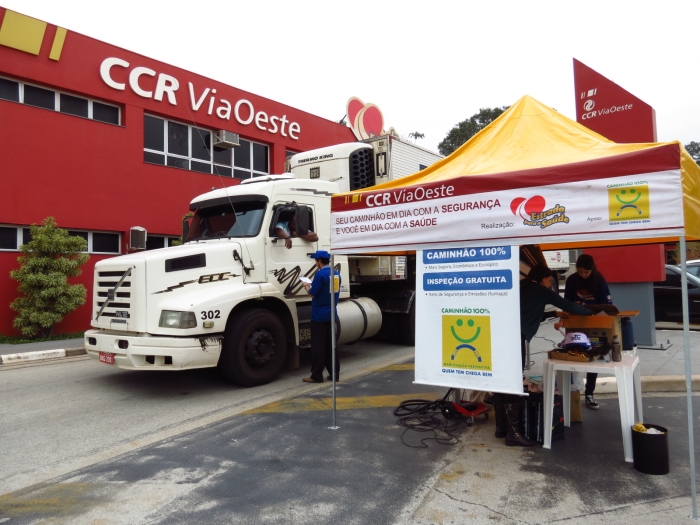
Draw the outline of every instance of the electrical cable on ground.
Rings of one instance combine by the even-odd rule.
[[[448,420],[445,416],[445,410],[451,410],[451,403],[445,399],[453,392],[451,388],[443,398],[434,401],[419,399],[411,399],[403,401],[392,413],[399,418],[396,423],[405,429],[401,435],[401,440],[404,445],[413,448],[428,448],[427,441],[433,440],[439,444],[446,445],[455,445],[460,442],[459,438],[454,434],[465,421],[460,416]],[[413,445],[406,442],[405,438],[409,430],[418,433],[431,433],[434,435],[420,439],[420,445]]]

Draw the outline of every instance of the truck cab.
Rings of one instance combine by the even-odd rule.
[[[286,363],[294,367],[299,349],[309,345],[310,298],[301,285],[300,276],[313,277],[317,269],[309,255],[319,249],[330,250],[330,196],[340,190],[336,183],[320,180],[299,180],[290,175],[253,178],[233,187],[211,191],[192,200],[189,208],[193,214],[183,245],[121,256],[96,263],[94,279],[92,329],[85,333],[86,350],[93,359],[125,369],[140,370],[176,370],[218,366],[228,379],[243,386],[253,386],[271,381]],[[339,344],[374,335],[381,325],[381,312],[368,299],[338,305],[341,328]],[[298,235],[314,230],[319,240],[311,242],[298,237],[292,239],[290,249],[277,235],[277,224],[296,219]],[[350,297],[347,257],[336,257],[335,263],[341,274],[341,300]],[[358,326],[357,306],[365,309],[365,327]]]

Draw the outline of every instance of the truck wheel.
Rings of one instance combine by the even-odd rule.
[[[280,371],[286,359],[287,345],[284,327],[279,318],[273,313],[264,309],[249,309],[238,313],[229,323],[225,332],[222,351],[218,366],[228,380],[245,387],[257,386],[271,382]]]

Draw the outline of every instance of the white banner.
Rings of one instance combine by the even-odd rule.
[[[476,248],[417,250],[415,383],[505,393],[522,394],[522,376],[519,301],[519,246],[491,246]]]
[[[403,249],[455,246],[466,243],[475,246],[491,244],[522,244],[556,242],[573,242],[590,239],[601,240],[627,239],[672,236],[681,233],[684,222],[680,170],[659,172],[479,193],[472,193],[468,177],[447,181],[431,189],[421,186],[400,188],[367,194],[350,195],[348,204],[339,206],[331,215],[331,246],[335,253],[359,253],[388,248]]]

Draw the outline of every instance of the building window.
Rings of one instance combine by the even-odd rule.
[[[5,250],[10,250],[15,251],[19,250],[22,245],[31,241],[30,229],[28,227],[6,226],[0,226],[0,251]]]
[[[18,246],[18,229],[15,227],[8,227],[2,226],[0,229],[0,250],[17,250]]]
[[[118,107],[94,101],[92,102],[93,112],[92,119],[111,124],[119,125],[120,121],[120,112]]]
[[[2,78],[0,78],[0,99],[11,100],[9,101],[19,102],[19,83],[17,82]]]
[[[144,114],[144,162],[216,175],[246,179],[255,176],[269,174],[269,146],[245,140],[240,140],[240,146],[230,149],[213,146],[213,135],[212,131]]]
[[[147,237],[146,248],[148,250],[159,249],[172,246],[173,241],[180,239],[176,237],[171,237],[155,235],[150,235],[150,233]]]
[[[55,110],[56,98],[56,92],[30,85],[24,85],[24,103],[30,105],[46,109]]]
[[[121,254],[120,233],[114,233],[68,230],[68,235],[82,237],[88,244],[88,253]],[[5,250],[17,251],[24,244],[31,242],[31,231],[29,227],[21,226],[0,226],[0,251]]]
[[[63,93],[60,96],[60,111],[64,113],[70,114],[81,117],[88,118],[89,113],[88,100]]]
[[[120,107],[93,100],[5,78],[0,78],[0,99],[8,100],[84,118],[117,125],[120,125]]]
[[[88,246],[87,253],[121,254],[120,245],[121,247],[120,234],[116,233],[97,232],[69,230],[69,235],[81,237],[87,241]]]
[[[240,146],[235,148],[234,159],[234,177],[241,179],[246,179],[257,176],[269,174],[269,166],[268,162],[269,152],[269,148],[264,145],[246,140],[240,138]]]

